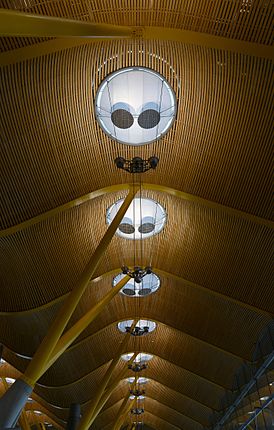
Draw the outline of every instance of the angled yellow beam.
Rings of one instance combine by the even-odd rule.
[[[274,51],[273,46],[265,45],[251,42],[247,42],[239,40],[192,31],[172,28],[158,27],[145,27],[140,29],[140,33],[143,39],[167,40],[206,47],[240,53],[258,57],[262,57],[272,59],[274,58]]]
[[[216,49],[225,50],[268,59],[274,59],[273,46],[258,44],[259,43],[248,42],[217,36],[192,31],[158,27],[131,28],[98,24],[96,30],[104,35],[98,35],[96,37],[79,37],[75,34],[76,26],[74,26],[74,32],[70,31],[70,36],[76,35],[73,37],[60,38],[43,42],[1,53],[0,56],[0,66],[8,65],[49,54],[90,43],[101,39],[110,38],[124,38],[131,34],[133,38],[137,37],[149,40],[167,40],[196,45]],[[84,30],[84,26],[92,26],[89,23],[78,21],[67,20],[75,23]],[[119,36],[115,33],[121,34],[124,30],[129,35]],[[95,26],[93,23],[93,31],[95,31]],[[107,36],[107,32],[112,33]],[[10,32],[10,29],[5,30]],[[43,17],[44,19],[49,17]]]
[[[25,409],[23,409],[20,417],[19,420],[20,427],[24,430],[31,430],[31,428],[28,421],[27,416]]]
[[[127,333],[117,352],[117,356],[112,361],[104,376],[99,388],[98,392],[96,394],[95,398],[94,398],[89,406],[89,415],[92,417],[94,414],[97,406],[105,391],[108,384],[116,368],[116,366],[120,360],[121,356],[121,355],[124,351],[129,341],[130,337],[130,333]],[[131,328],[135,328],[134,327],[136,323],[137,322],[133,321]]]
[[[125,404],[116,421],[114,426],[113,430],[120,430],[120,428],[123,424],[126,419],[127,415],[133,406],[135,401],[135,399],[133,399],[128,405],[127,403],[129,396],[128,396],[124,399],[126,400]]]
[[[48,361],[43,369],[41,369],[41,375],[45,373],[46,371],[62,354],[74,341],[89,325],[106,307],[115,296],[128,281],[130,279],[129,276],[125,276],[116,286],[111,288],[109,292],[91,309],[76,323],[68,330],[65,333],[59,340],[56,345]]]
[[[146,190],[150,190],[166,194],[188,201],[199,204],[202,206],[216,210],[216,211],[225,213],[231,216],[264,226],[268,228],[274,229],[274,222],[270,220],[259,217],[252,214],[235,209],[200,197],[195,195],[184,192],[183,191],[157,184],[143,183],[142,188]],[[81,205],[89,201],[101,196],[131,189],[132,184],[117,184],[94,191],[77,198],[53,209],[41,214],[21,223],[0,231],[0,238],[8,236],[16,233],[48,219],[54,216],[56,216],[65,211]]]
[[[136,352],[131,359],[127,362],[123,370],[120,372],[118,376],[115,380],[111,385],[111,386],[106,389],[103,395],[97,404],[95,411],[93,409],[93,403],[88,409],[83,417],[80,422],[77,430],[87,430],[92,424],[110,397],[113,392],[119,384],[122,379],[124,379],[125,376],[128,370],[128,365],[132,363],[138,354]]]
[[[128,392],[123,401],[118,411],[117,417],[113,427],[113,430],[117,430],[118,424],[120,423],[121,417],[123,414],[127,405],[128,400],[130,395],[130,393]]]
[[[97,24],[81,21],[63,18],[52,17],[48,16],[19,12],[16,10],[4,9],[0,8],[0,36],[38,37],[73,37],[71,36],[94,38],[125,38],[132,37],[132,30],[130,27],[101,24]]]
[[[34,386],[36,382],[41,376],[41,369],[43,370],[47,364],[66,326],[81,298],[87,287],[91,278],[99,264],[110,242],[123,218],[135,195],[137,190],[130,189],[128,194],[113,221],[108,228],[105,234],[101,240],[97,248],[80,277],[76,286],[68,296],[44,339],[36,352],[25,373],[21,378],[24,381],[30,386]]]

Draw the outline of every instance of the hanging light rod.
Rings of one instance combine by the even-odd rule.
[[[127,160],[119,155],[114,161],[117,167],[117,168],[122,169],[130,173],[143,173],[151,169],[155,170],[159,162],[159,158],[155,156],[150,157],[149,159],[145,160],[140,157],[135,157],[131,160]]]

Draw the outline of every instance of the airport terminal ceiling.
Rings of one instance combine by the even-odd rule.
[[[3,361],[0,367],[0,396],[7,387],[2,378],[17,378],[25,370],[65,299],[74,287],[123,201],[132,188],[137,192],[133,205],[109,245],[69,323],[70,327],[112,289],[121,278],[140,266],[142,282],[125,286],[39,380],[28,408],[40,407],[36,420],[52,419],[56,428],[64,429],[71,403],[80,402],[83,416],[90,401],[98,391],[105,372],[134,320],[139,321],[124,353],[145,353],[153,356],[139,375],[146,378],[143,423],[152,430],[198,430],[212,427],[213,419],[223,408],[222,398],[235,387],[235,376],[242,366],[258,359],[257,345],[266,333],[270,333],[263,346],[266,355],[272,351],[274,302],[273,287],[273,24],[273,1],[247,0],[181,1],[25,0],[1,1],[0,8],[97,24],[109,24],[132,29],[132,33],[123,37],[91,38],[55,38],[42,29],[30,36],[11,35],[0,38],[1,143],[0,256],[0,341],[3,345]],[[111,429],[130,386],[129,378],[136,375],[128,368],[125,375],[92,425],[93,430]],[[117,167],[117,157],[125,160],[158,158],[157,166],[143,173],[131,173]],[[115,98],[115,78],[127,86],[126,93],[135,95],[136,107]],[[156,85],[151,97],[161,100],[147,100],[141,107],[138,96],[150,97],[145,87],[146,78],[149,86]],[[113,382],[126,364],[121,359],[113,375]],[[135,78],[116,73],[126,68]],[[104,108],[109,114],[104,131]],[[134,422],[129,413],[124,425]],[[269,369],[269,378],[274,380],[273,370]],[[134,135],[133,145],[127,140]]]

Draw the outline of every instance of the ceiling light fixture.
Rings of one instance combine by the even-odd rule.
[[[154,272],[143,277],[142,278],[140,283],[135,281],[134,278],[131,278],[120,291],[120,293],[129,297],[144,297],[149,295],[157,291],[160,287],[160,279]],[[124,278],[125,274],[119,273],[113,280],[113,288],[120,280]]]
[[[144,413],[144,408],[134,408],[132,409],[131,410],[131,414],[136,415],[140,415]]]
[[[141,336],[145,335],[154,331],[156,327],[156,323],[152,321],[148,320],[144,320],[142,319],[137,322],[137,323],[133,329],[131,329],[131,326],[133,322],[133,320],[128,320],[119,322],[118,325],[118,329],[123,333],[131,333],[131,335],[136,336]]]
[[[136,173],[143,173],[151,169],[155,170],[159,162],[159,161],[158,157],[154,156],[152,157],[151,157],[147,160],[145,160],[140,157],[135,157],[131,160],[126,160],[125,158],[121,157],[117,157],[114,161],[117,167],[117,168],[122,169],[128,172],[133,174]]]

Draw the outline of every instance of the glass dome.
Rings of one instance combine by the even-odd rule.
[[[155,292],[159,289],[160,285],[160,278],[156,274],[152,273],[144,276],[142,279],[141,283],[136,283],[132,277],[129,280],[120,291],[121,294],[131,297],[144,297],[151,294]],[[114,277],[113,282],[113,287],[117,285],[117,283],[121,281],[126,275],[121,273]]]
[[[153,70],[142,67],[128,67],[116,71],[105,78],[99,87],[96,95],[95,106],[95,112],[97,120],[103,131],[113,139],[121,143],[137,146],[147,144],[159,139],[167,133],[171,126],[176,116],[176,97],[174,91],[164,77]]]
[[[139,353],[136,357],[134,361],[134,363],[142,363],[150,361],[153,357],[153,355],[145,353]],[[122,360],[127,361],[128,361],[133,357],[134,353],[132,352],[133,353],[128,353],[124,354],[121,356]]]
[[[143,319],[139,320],[135,326],[141,329],[147,328],[147,333],[150,333],[155,330],[156,326],[156,324],[154,321],[146,320],[141,320]],[[127,328],[130,328],[133,322],[133,320],[125,320],[127,321],[122,321],[118,323],[118,329],[122,332],[124,333],[127,332]]]
[[[128,209],[117,230],[116,234],[121,237],[128,239],[144,239],[159,233],[164,227],[166,220],[166,213],[163,207],[159,203],[152,199],[146,198],[137,198],[134,198]],[[117,213],[124,201],[124,199],[120,199],[107,209],[106,219],[108,226],[112,222]]]

